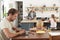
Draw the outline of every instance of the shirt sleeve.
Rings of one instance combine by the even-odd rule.
[[[6,24],[2,22],[1,21],[0,26],[1,29],[8,28]]]

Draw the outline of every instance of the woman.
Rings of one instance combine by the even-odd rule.
[[[28,14],[28,19],[32,20],[36,18],[36,12],[33,10],[31,10]]]
[[[57,22],[56,18],[54,14],[52,14],[50,20],[49,18],[50,25],[51,23],[50,28],[52,29],[56,29],[57,23]]]

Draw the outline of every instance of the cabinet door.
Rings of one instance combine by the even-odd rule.
[[[60,40],[60,36],[56,36],[51,39],[53,40]]]

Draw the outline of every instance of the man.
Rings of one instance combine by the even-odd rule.
[[[8,15],[5,19],[4,18],[0,24],[0,28],[3,32],[7,38],[12,38],[18,35],[22,35],[21,34],[25,33],[25,30],[18,30],[18,28],[16,27],[14,27],[13,22],[17,17],[18,15],[18,10],[17,10],[13,8],[12,8],[8,11]],[[0,39],[2,39],[7,40],[3,38],[3,35]],[[0,34],[0,36],[1,36],[1,35]]]
[[[31,19],[32,20],[36,18],[36,12],[33,10],[31,10],[28,14],[28,19]]]

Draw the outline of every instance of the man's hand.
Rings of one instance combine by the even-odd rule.
[[[21,28],[14,27],[13,30],[17,32],[16,33],[20,34],[24,34],[25,32],[25,30],[23,29],[19,29]]]
[[[25,30],[21,29],[23,30],[21,30],[18,32],[16,33],[23,34],[25,33]]]
[[[12,29],[17,32],[18,32],[22,29],[21,28],[13,27]]]

